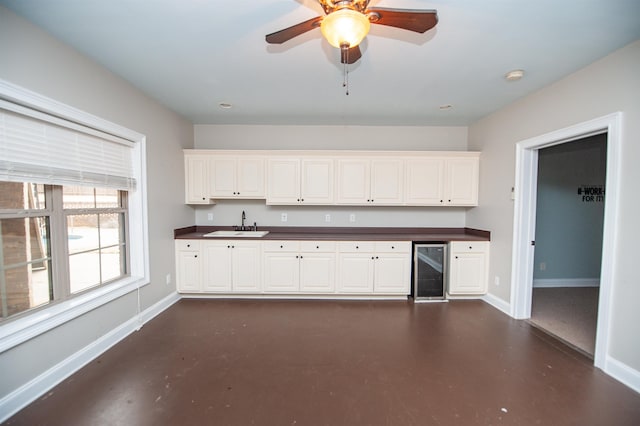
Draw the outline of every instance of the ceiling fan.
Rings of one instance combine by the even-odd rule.
[[[325,11],[325,16],[319,16],[265,36],[267,43],[274,44],[280,44],[320,26],[323,35],[331,45],[341,50],[341,64],[352,64],[359,60],[362,55],[358,45],[368,33],[371,24],[385,25],[420,33],[424,33],[435,26],[438,21],[437,12],[433,10],[422,10],[387,8],[368,8],[369,0],[317,0]]]

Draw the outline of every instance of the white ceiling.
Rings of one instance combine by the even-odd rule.
[[[316,124],[339,125],[466,125],[585,66],[640,37],[640,0],[372,0],[369,6],[415,9],[437,9],[440,23],[423,35],[375,24],[361,47],[363,58],[349,68],[350,95],[345,95],[339,51],[328,45],[317,28],[282,45],[267,45],[263,36],[323,13],[316,0],[0,0],[1,4],[34,23],[132,83],[153,98],[198,124]],[[526,77],[519,82],[506,82],[503,75],[511,69],[525,69]],[[221,102],[233,104],[231,110],[218,107]],[[447,103],[454,106],[446,111],[438,108]]]

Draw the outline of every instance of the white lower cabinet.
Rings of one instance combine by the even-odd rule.
[[[488,281],[489,242],[484,241],[464,242],[451,242],[449,249],[449,257],[450,261],[449,266],[449,282],[448,293],[452,295],[475,295],[487,293]]]
[[[196,240],[176,240],[175,246],[176,258],[176,279],[177,291],[189,293],[201,291],[201,270],[200,241]]]
[[[227,240],[176,240],[177,290],[182,293],[247,294],[370,295],[408,295],[410,291],[411,257],[411,242],[340,241],[249,241]]]
[[[383,242],[362,241],[358,242],[338,242],[337,292],[345,294],[369,294],[406,295],[410,293],[411,263],[411,242]]]
[[[335,289],[335,242],[285,241],[270,241],[264,243],[264,292],[269,293],[333,293]]]
[[[224,241],[206,241],[202,243],[202,259],[203,264],[202,291],[216,293],[256,293],[261,291],[261,269],[260,242],[226,240]]]

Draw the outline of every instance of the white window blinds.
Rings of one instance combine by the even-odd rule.
[[[79,185],[97,187],[106,187],[123,190],[134,190],[136,185],[132,164],[134,155],[133,142],[8,102],[0,100],[0,180],[7,181],[65,185]]]

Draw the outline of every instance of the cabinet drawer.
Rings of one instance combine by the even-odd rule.
[[[375,243],[375,248],[376,252],[387,252],[410,253],[411,251],[411,242],[403,241],[380,241]]]
[[[300,248],[300,241],[265,241],[263,244],[263,251],[268,252],[266,251],[273,252],[298,252]]]
[[[200,241],[198,240],[175,240],[175,246],[177,250],[192,250],[196,251],[200,250]]]
[[[450,243],[450,252],[488,252],[489,242],[487,241],[472,241],[474,242],[466,241],[456,241]]]
[[[338,242],[338,248],[340,252],[348,253],[369,252],[374,252],[375,244],[373,241],[354,241],[350,242]]]
[[[300,252],[336,252],[336,241],[300,241]]]

